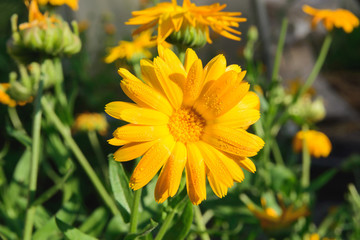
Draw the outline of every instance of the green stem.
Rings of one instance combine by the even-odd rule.
[[[272,150],[274,157],[276,163],[280,165],[284,165],[284,163],[280,149],[277,141],[273,141],[272,144]]]
[[[324,41],[318,57],[315,64],[313,69],[305,83],[300,89],[296,97],[295,96],[295,101],[305,93],[312,85],[319,73],[323,65],[330,47],[332,40],[332,35],[329,33],[328,33]]]
[[[282,22],[281,30],[276,52],[273,70],[272,77],[272,81],[277,80],[278,80],[278,75],[280,67],[284,45],[285,41],[288,23],[288,21],[286,17],[285,17]]]
[[[60,120],[55,113],[49,103],[49,101],[43,98],[41,102],[45,113],[49,119],[52,121],[59,132],[67,143],[69,147],[90,179],[104,202],[108,207],[114,215],[120,215],[120,212],[117,207],[112,197],[108,193],[98,177],[93,169],[76,143],[72,137],[69,127],[65,126]]]
[[[200,208],[199,206],[194,206],[195,221],[199,231],[201,232],[200,234],[200,238],[203,240],[210,240],[210,238],[207,232],[206,231],[206,227],[203,221],[203,220]]]
[[[138,218],[139,206],[141,197],[142,189],[139,189],[135,191],[133,202],[131,209],[130,224],[130,233],[136,233],[137,229]]]
[[[141,72],[140,62],[137,62],[133,64],[133,67],[135,75],[136,75],[140,80],[142,75]]]
[[[307,142],[305,137],[303,138],[302,159],[302,173],[301,184],[303,188],[304,189],[308,188],[310,183],[310,173],[311,163],[311,159],[308,147],[307,146]],[[307,192],[305,193],[304,194],[304,200],[307,204],[308,203],[310,199],[309,197],[309,193]],[[303,133],[304,132],[308,131],[308,126],[304,125],[302,128]]]
[[[177,47],[178,51],[178,57],[180,61],[184,64],[185,58],[186,48],[182,46],[178,45]]]
[[[172,221],[175,215],[178,211],[179,208],[184,204],[185,204],[188,199],[188,197],[186,194],[183,199],[178,203],[177,204],[167,215],[161,227],[154,240],[162,240]]]
[[[106,178],[104,179],[108,179],[108,172],[106,162],[102,151],[100,145],[97,135],[95,131],[89,131],[88,133],[88,137],[91,145],[94,150],[95,154],[101,169],[102,169],[103,175]]]
[[[34,106],[34,116],[32,128],[32,144],[30,173],[29,188],[28,204],[25,221],[24,234],[24,240],[29,240],[32,238],[32,234],[35,214],[36,210],[36,207],[32,205],[35,199],[35,195],[37,187],[38,168],[40,155],[40,147],[41,147],[40,143],[41,123],[42,113],[41,104],[43,88],[43,80],[44,79],[40,78],[39,87]]]
[[[19,117],[15,107],[8,107],[8,112],[10,120],[15,128],[15,129],[20,130],[25,132],[24,128],[23,127],[22,123]]]

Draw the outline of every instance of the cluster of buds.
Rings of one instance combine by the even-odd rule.
[[[46,59],[41,63],[33,62],[26,67],[23,65],[19,65],[19,69],[20,75],[18,80],[18,74],[15,72],[11,72],[9,76],[10,81],[9,86],[6,90],[6,94],[10,95],[10,98],[16,101],[29,101],[36,93],[39,87],[39,84],[41,77],[43,81],[43,85],[44,89],[49,88],[55,84],[62,81],[62,68],[61,63],[59,59]]]
[[[302,97],[297,101],[297,102],[289,107],[288,111],[292,117],[296,122],[302,122],[313,123],[318,122],[324,119],[326,114],[326,111],[324,105],[323,99],[321,97],[317,97],[314,101],[310,96],[306,95]]]
[[[17,14],[13,15],[11,19],[12,29],[12,37],[8,43],[8,51],[14,58],[23,63],[29,63],[33,61],[37,61],[39,62],[46,58],[51,58],[63,55],[72,55],[80,51],[81,47],[81,43],[78,32],[78,27],[76,22],[72,22],[73,32],[68,23],[61,19],[61,17],[56,15],[48,16],[48,13],[42,14],[39,10],[36,1],[32,1],[29,10],[29,22],[20,24],[18,28],[17,21]]]

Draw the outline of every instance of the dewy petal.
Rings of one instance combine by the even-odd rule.
[[[147,126],[131,124],[128,124],[123,126],[116,129],[114,133],[114,136],[119,139],[134,142],[139,142],[150,141],[154,140],[170,135],[168,127],[166,125],[158,126]]]
[[[243,128],[245,129],[256,122],[260,117],[260,113],[258,110],[252,109],[243,109],[241,110],[234,108],[218,118],[216,118],[213,122],[214,124],[218,124],[233,128]]]
[[[239,166],[250,172],[255,173],[256,171],[256,167],[252,160],[246,157],[237,156],[235,155],[226,153],[226,157],[227,156],[231,159]]]
[[[186,72],[190,72],[189,71],[195,61],[198,60],[198,56],[196,55],[195,51],[190,48],[189,47],[186,51],[185,55],[184,66]]]
[[[226,66],[226,60],[224,56],[225,55],[219,54],[211,60],[210,61],[205,67],[204,70],[204,83],[206,83],[212,80],[216,80],[225,72]]]
[[[175,109],[179,109],[181,105],[183,98],[183,94],[181,89],[179,85],[170,79],[169,76],[172,73],[167,63],[163,62],[165,61],[159,57],[158,57],[154,59],[155,71],[158,80],[169,101],[173,107]]]
[[[205,128],[204,133],[202,137],[202,140],[207,143],[222,151],[236,155],[248,157],[256,155],[259,150],[263,147],[264,143],[262,139],[255,135],[249,133],[242,129],[237,129],[227,128],[223,126],[212,125]]]
[[[203,85],[203,72],[202,63],[200,59],[196,59],[198,60],[195,60],[188,72],[187,78],[183,88],[184,96],[183,100],[183,104],[187,106],[192,106],[195,101],[198,97],[202,89]]]
[[[205,163],[209,170],[213,175],[216,180],[221,182],[226,186],[229,188],[233,185],[233,180],[230,173],[229,172],[225,165],[216,153],[216,151],[218,151],[211,146],[201,141],[195,143],[204,158]]]
[[[173,197],[178,190],[180,184],[182,173],[186,164],[187,154],[186,148],[184,144],[180,142],[176,142],[173,150],[169,158],[164,165],[157,182],[155,190],[155,198],[157,202],[161,203],[165,201],[169,197]]]
[[[131,81],[127,79],[125,79],[120,82],[121,87],[127,96],[130,98],[140,106],[142,107],[146,107],[155,109],[169,116],[171,116],[173,110],[170,104],[166,98],[158,92],[144,83],[135,81]]]
[[[187,148],[188,158],[186,164],[186,183],[188,195],[192,203],[196,205],[200,204],[204,200],[206,199],[206,187],[205,166],[204,159],[196,145],[192,143],[188,143]]]
[[[134,142],[126,144],[117,150],[114,154],[114,158],[116,161],[123,162],[132,160],[141,156],[151,148],[158,140],[153,140],[155,141],[144,142],[134,143]]]
[[[242,109],[248,109],[248,108],[260,110],[260,100],[257,94],[254,92],[249,91],[241,100],[235,107],[235,108]]]
[[[112,138],[108,140],[107,140],[110,145],[117,146],[121,146],[125,144],[129,143],[129,141],[122,140],[115,137],[113,138]]]
[[[142,158],[139,163],[136,167],[130,179],[130,183],[129,185],[133,190],[137,190],[141,188],[147,184],[155,175],[164,164],[169,157],[175,144],[174,139],[170,136],[160,140],[160,141],[152,146],[145,154]]]
[[[106,113],[115,118],[136,124],[149,125],[164,125],[168,123],[169,117],[163,113],[152,109],[146,108],[141,108],[134,104],[119,101],[115,101],[110,103],[106,105],[105,110]]]
[[[214,174],[212,172],[208,171],[207,176],[209,183],[214,193],[220,198],[221,198],[227,195],[228,189],[228,187],[223,183],[214,177]]]
[[[148,59],[141,59],[140,62],[141,71],[143,78],[144,82],[150,86],[154,88],[159,92],[163,93],[161,86],[157,78],[154,67],[153,62]]]

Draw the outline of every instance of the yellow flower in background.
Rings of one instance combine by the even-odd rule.
[[[354,14],[347,10],[343,9],[338,9],[334,10],[328,9],[316,9],[306,5],[303,6],[303,11],[308,14],[313,16],[313,18],[311,24],[313,28],[322,20],[323,24],[328,31],[331,31],[334,27],[339,28],[343,28],[343,29],[346,33],[350,33],[352,32],[354,28],[359,26],[359,20]]]
[[[106,57],[104,61],[107,63],[111,63],[118,59],[126,59],[127,61],[131,61],[134,57],[137,61],[138,60],[142,58],[151,58],[152,54],[151,53],[148,49],[153,47],[157,45],[156,41],[152,40],[151,37],[152,31],[144,31],[139,35],[134,37],[134,38],[132,42],[128,41],[120,41],[118,45],[118,46],[111,48],[109,53]]]
[[[42,14],[40,11],[36,0],[32,0],[29,6],[29,12],[28,21],[27,23],[23,23],[19,25],[19,29],[22,30],[29,28],[31,28],[37,26],[43,29],[47,28],[48,24],[48,22],[52,23],[58,21],[55,17],[51,16],[52,17],[48,17],[48,13]]]
[[[294,207],[294,205],[285,206],[281,199],[277,198],[280,204],[280,209],[275,209],[266,205],[266,201],[262,198],[261,200],[262,208],[252,203],[247,204],[248,209],[249,209],[260,222],[262,229],[270,231],[275,231],[288,228],[291,224],[300,218],[309,215],[308,207],[304,206],[297,208]]]
[[[102,135],[106,134],[108,128],[108,124],[106,118],[104,114],[94,113],[84,113],[80,114],[76,117],[75,122],[73,128],[76,131],[85,131],[83,132],[96,131]]]
[[[189,0],[184,0],[182,6],[178,6],[176,0],[172,0],[172,3],[168,2],[160,3],[153,7],[146,9],[132,12],[133,17],[125,24],[132,25],[142,25],[133,34],[137,34],[143,31],[157,26],[157,39],[158,43],[165,41],[172,33],[189,28],[194,28],[188,32],[184,32],[182,38],[190,38],[194,35],[196,31],[200,31],[208,43],[212,43],[210,37],[209,28],[221,35],[228,38],[239,41],[241,39],[236,35],[240,35],[242,33],[232,28],[239,26],[239,22],[244,22],[247,18],[240,18],[241,12],[221,12],[226,6],[226,4],[221,5],[217,3],[207,6],[197,6]],[[194,39],[194,41],[200,41],[200,39]]]
[[[9,83],[0,83],[0,103],[7,105],[10,107],[14,107],[18,105],[20,106],[24,106],[26,104],[30,102],[32,102],[33,98],[31,97],[26,101],[17,101],[13,99],[6,93],[7,89],[9,89],[10,85]]]
[[[318,131],[313,130],[310,130],[306,131],[299,131],[295,136],[293,140],[293,148],[295,152],[301,152],[303,147],[303,140],[305,139],[310,155],[311,155],[317,158],[322,157],[326,157],[330,154],[332,147],[331,143],[328,137],[323,133]]]
[[[74,10],[78,10],[78,0],[31,0],[34,1],[39,1],[37,2],[41,5],[45,5],[48,4],[56,6],[60,6],[65,4],[72,8]]]
[[[259,119],[259,99],[255,93],[249,91],[249,84],[243,81],[246,72],[237,65],[226,66],[226,60],[223,55],[219,55],[214,58],[203,68],[202,62],[191,48],[186,50],[184,66],[172,51],[159,46],[159,56],[152,61],[143,59],[140,63],[144,83],[125,69],[120,68],[119,73],[123,78],[121,86],[126,95],[132,99],[136,104],[118,101],[107,104],[104,111],[113,117],[130,123],[115,130],[109,143],[116,146],[124,145],[113,154],[116,161],[124,162],[143,156],[130,178],[130,187],[135,190],[142,188],[161,170],[155,189],[155,200],[160,203],[175,195],[179,187],[183,171],[185,168],[187,191],[192,204],[199,204],[206,199],[206,176],[213,190],[218,197],[224,197],[234,181],[240,182],[245,178],[241,167],[255,173],[255,165],[248,157],[255,156],[264,144],[263,140],[255,135],[248,133],[245,129]]]

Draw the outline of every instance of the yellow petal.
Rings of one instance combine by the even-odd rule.
[[[195,143],[204,158],[204,161],[209,170],[213,175],[216,180],[222,182],[225,186],[230,187],[233,185],[233,181],[231,175],[225,165],[216,153],[217,150],[215,149],[211,146],[201,141]]]
[[[154,140],[170,135],[168,127],[166,125],[158,126],[146,126],[130,124],[127,124],[127,125],[120,127],[115,130],[114,135],[117,138],[131,142],[139,142],[150,141]]]
[[[120,85],[126,95],[130,98],[140,106],[143,107],[152,108],[164,113],[165,115],[171,116],[173,110],[170,104],[166,98],[158,92],[152,88],[141,82],[125,80],[122,80]]]
[[[206,186],[205,169],[205,165],[203,157],[200,152],[198,148],[192,143],[188,143],[187,148],[188,158],[186,164],[186,182],[188,195],[191,201],[194,205],[198,205],[204,200],[206,199]]]
[[[228,187],[223,183],[214,177],[214,175],[210,170],[207,174],[207,177],[210,185],[214,193],[220,198],[221,198],[227,195],[228,189]]]
[[[226,154],[229,158],[233,159],[239,166],[250,172],[255,173],[256,171],[256,167],[252,160],[246,157],[242,157],[230,154]]]
[[[181,89],[179,85],[170,79],[169,77],[172,73],[168,65],[164,61],[164,60],[159,57],[154,59],[155,71],[158,80],[169,101],[173,107],[175,109],[179,109],[181,105],[183,98],[183,94]]]
[[[204,81],[205,83],[212,80],[216,80],[225,72],[226,66],[226,60],[224,56],[225,55],[220,54],[215,57],[205,66],[204,71]]]
[[[227,168],[230,173],[232,178],[237,182],[242,182],[244,179],[245,178],[244,173],[238,164],[234,160],[230,158],[226,155],[220,152],[218,154],[224,164]]]
[[[152,146],[145,154],[142,158],[139,163],[136,167],[130,179],[130,183],[129,185],[133,190],[137,190],[141,188],[147,184],[155,175],[164,164],[169,157],[175,144],[175,142],[171,136],[159,140],[160,141]]]
[[[166,38],[174,31],[174,27],[170,17],[169,14],[170,13],[165,13],[160,16],[160,17],[158,25],[158,37],[157,42],[159,43],[165,41]]]
[[[124,78],[122,79],[126,79],[137,82],[141,82],[141,80],[140,80],[126,69],[124,68],[119,68],[118,70],[118,74],[122,77]]]
[[[187,153],[185,145],[178,141],[175,145],[173,150],[169,158],[166,163],[163,167],[157,182],[155,190],[155,198],[157,202],[161,203],[165,201],[169,197],[173,197],[178,190],[180,183],[182,175],[186,162],[187,157]]]
[[[122,140],[115,137],[114,138],[107,140],[110,145],[117,146],[121,146],[125,144],[129,143],[129,141]]]
[[[171,71],[177,73],[181,74],[186,75],[185,69],[184,69],[183,65],[179,59],[175,54],[175,53],[168,48],[165,48],[163,54],[162,58],[166,64],[170,67]]]
[[[148,59],[141,59],[140,62],[141,71],[143,78],[144,82],[150,86],[154,88],[158,91],[162,93],[162,89],[161,86],[158,81],[156,76],[154,67],[153,62]]]
[[[153,141],[136,143],[130,143],[126,144],[117,150],[114,154],[114,158],[116,161],[123,162],[132,160],[141,156],[153,146],[157,141],[157,140]]]
[[[225,71],[227,72],[228,71],[235,71],[236,73],[240,73],[242,70],[240,66],[236,64],[231,64],[233,65],[229,65],[226,69]]]
[[[198,97],[202,89],[203,85],[203,74],[202,63],[200,59],[196,59],[198,60],[195,60],[188,72],[187,78],[183,88],[184,96],[183,100],[183,104],[187,106],[192,106],[195,101]]]
[[[115,118],[136,124],[151,125],[164,125],[168,123],[169,118],[165,114],[155,110],[147,108],[141,108],[133,104],[119,101],[115,101],[110,103],[106,105],[105,110],[106,113]]]
[[[260,108],[260,100],[258,96],[255,92],[249,91],[241,100],[235,107],[239,109],[245,109],[250,108],[259,110]]]
[[[193,64],[197,59],[198,61],[198,57],[195,52],[195,51],[190,48],[189,47],[186,51],[185,56],[184,67],[186,72],[189,72],[190,69]]]
[[[218,124],[233,128],[247,128],[251,125],[255,123],[260,117],[260,113],[258,110],[252,109],[243,109],[241,110],[234,108],[218,118],[216,118],[213,122],[214,124]]]
[[[224,126],[212,125],[214,126],[209,126],[205,128],[204,133],[202,137],[202,140],[207,143],[222,151],[240,156],[244,156],[247,157],[256,155],[259,150],[263,147],[264,143],[262,139],[255,135],[249,133],[242,129],[237,129],[227,128]]]

